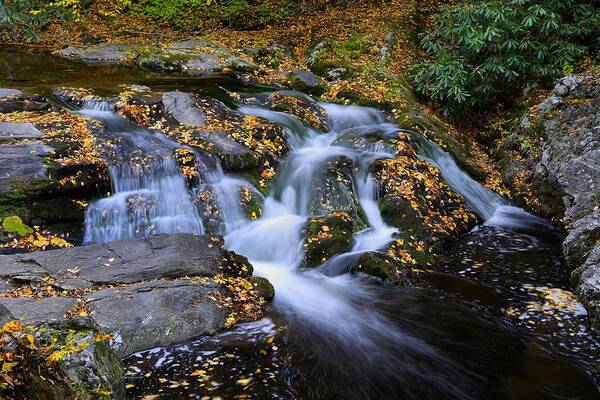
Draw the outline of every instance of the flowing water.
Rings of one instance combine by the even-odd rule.
[[[251,183],[223,172],[217,160],[201,152],[195,152],[200,181],[190,190],[172,155],[181,146],[161,134],[132,125],[114,113],[108,103],[87,103],[79,112],[104,122],[110,145],[112,195],[90,204],[86,218],[85,243],[99,243],[162,232],[202,233],[207,229],[196,199],[199,192],[209,187],[220,212],[214,228],[225,236],[226,247],[250,258],[257,274],[270,279],[277,294],[266,319],[238,326],[230,332],[177,345],[137,353],[126,359],[128,398],[377,399],[600,399],[598,372],[599,343],[580,304],[571,297],[560,274],[561,259],[559,234],[548,222],[515,207],[465,174],[448,154],[416,133],[422,157],[438,167],[449,186],[459,193],[484,222],[459,240],[450,250],[449,260],[424,273],[417,287],[393,288],[347,272],[354,259],[364,252],[382,249],[393,239],[396,229],[385,224],[377,206],[378,186],[369,173],[369,165],[375,160],[392,156],[394,150],[385,144],[345,140],[366,135],[384,138],[401,131],[377,110],[353,106],[323,105],[329,115],[329,132],[321,133],[305,126],[296,117],[256,106],[236,105],[230,100],[226,103],[241,113],[262,116],[284,127],[291,150],[279,167],[259,220],[249,221],[240,206],[239,189]],[[303,229],[308,218],[314,213],[315,187],[327,162],[341,158],[352,160],[352,187],[369,227],[355,235],[352,251],[336,256],[318,269],[302,270]],[[221,82],[182,83],[189,90],[214,95],[224,93],[218,87],[231,78],[221,78]],[[179,84],[144,75],[135,80],[163,91]],[[78,66],[64,78],[77,81],[87,74],[93,77],[98,69]],[[21,68],[10,69],[16,84],[23,81]],[[39,87],[58,84],[56,76],[46,77]],[[207,371],[199,378],[192,373],[198,368]]]

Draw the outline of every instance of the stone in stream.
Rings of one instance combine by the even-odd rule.
[[[0,88],[0,98],[11,97],[17,96],[22,94],[24,93],[20,90],[16,89],[4,88]]]
[[[42,134],[32,123],[28,122],[0,122],[0,142],[11,142],[17,140],[24,140],[26,139],[31,140],[42,139]]]
[[[181,124],[192,127],[200,127],[204,126],[207,117],[196,107],[190,94],[182,92],[167,92],[162,95],[162,102],[165,111]]]
[[[410,283],[408,271],[393,259],[385,254],[375,251],[371,251],[360,255],[350,268],[350,272],[355,273],[361,273],[378,278],[392,285],[401,286],[406,285]]]
[[[146,69],[159,72],[184,72],[192,75],[222,72],[228,70],[240,72],[252,72],[257,68],[253,63],[223,47],[207,41],[180,41],[160,46],[123,44],[104,44],[85,47],[77,47],[71,46],[53,53],[55,55],[70,59],[78,59],[91,64],[99,63],[134,64]]]
[[[252,267],[245,258],[223,249],[223,238],[188,234],[163,234],[141,239],[134,239],[103,244],[26,254],[0,256],[0,275],[13,289],[5,289],[0,296],[0,316],[3,320],[21,319],[22,324],[48,328],[62,334],[71,328],[84,333],[83,340],[97,332],[113,335],[109,347],[97,342],[102,354],[92,346],[90,352],[61,360],[61,368],[68,370],[81,368],[80,360],[85,359],[89,378],[80,389],[90,391],[94,389],[89,383],[104,379],[103,386],[113,386],[117,393],[124,388],[116,371],[121,369],[118,360],[137,351],[184,341],[201,335],[217,333],[238,320],[246,321],[258,318],[262,315],[263,305],[262,297],[269,299],[273,297],[273,289],[269,282],[261,278],[251,278]],[[40,296],[20,296],[16,289],[28,288]],[[243,289],[245,294],[240,297],[228,289],[231,284]],[[34,380],[33,385],[41,392],[47,392],[42,381]],[[66,379],[64,384],[68,387],[79,383]],[[82,304],[88,309],[82,314],[78,311]],[[48,286],[45,292],[38,292],[40,286]],[[107,367],[112,373],[104,373]]]
[[[519,186],[519,179],[530,182],[541,203],[540,210],[547,216],[563,220],[568,233],[563,243],[563,252],[567,265],[566,272],[571,275],[571,282],[582,302],[590,313],[596,327],[600,327],[600,263],[598,255],[600,251],[600,78],[597,73],[576,76],[568,76],[558,81],[553,94],[536,106],[532,107],[521,121],[520,128],[503,141],[500,151],[504,154],[504,177]],[[535,141],[535,148],[542,151],[529,151],[522,155],[516,155],[524,138]],[[521,173],[511,174],[509,168],[517,168]],[[520,200],[530,202],[528,191],[525,197]]]
[[[269,96],[268,102],[268,106],[273,110],[287,113],[298,118],[304,125],[315,128],[324,132],[328,131],[328,118],[327,113],[318,103],[307,96],[302,96],[290,95],[280,92],[275,92]]]
[[[125,63],[133,58],[132,50],[137,46],[129,44],[101,44],[103,45],[91,46],[84,48],[79,48],[74,46],[70,46],[60,50],[54,51],[53,54],[59,56],[70,59],[78,59],[88,63]]]
[[[337,254],[344,253],[351,249],[353,237],[353,221],[349,214],[343,211],[338,211],[326,216],[309,218],[306,227],[306,231],[304,244],[305,262],[306,267],[313,268],[322,264]]]
[[[294,70],[292,71],[287,71],[285,75],[287,83],[290,87],[296,90],[318,96],[324,93],[325,89],[324,83],[321,78],[308,71],[298,70]]]

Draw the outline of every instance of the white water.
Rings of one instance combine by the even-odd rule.
[[[159,133],[152,132],[133,126],[113,111],[111,105],[105,102],[87,102],[79,113],[104,122],[106,129],[106,135],[119,141],[116,158],[116,162],[109,166],[109,171],[113,194],[109,197],[96,201],[89,206],[86,215],[84,243],[101,243],[161,233],[190,233],[201,234],[205,232],[201,216],[192,196],[196,194],[200,187],[190,191],[179,167],[173,157],[173,151],[181,146]],[[245,224],[247,220],[240,206],[239,191],[242,186],[252,186],[246,181],[225,176],[218,161],[214,158],[207,161],[214,165],[209,168],[198,162],[198,170],[204,183],[201,187],[209,187],[221,211],[221,215],[225,222],[219,233],[227,232]],[[209,156],[197,154],[199,158]]]
[[[495,193],[485,188],[466,173],[460,169],[451,155],[443,151],[440,147],[424,138],[420,138],[420,149],[423,158],[438,167],[447,185],[462,196],[465,200],[484,221],[486,225],[517,230],[528,231],[540,230],[553,232],[555,229],[550,222],[531,214],[520,208],[512,206],[508,201]]]
[[[267,278],[276,288],[275,305],[281,313],[317,330],[322,336],[343,344],[343,348],[380,366],[392,368],[400,363],[384,350],[382,343],[398,348],[406,348],[452,370],[452,363],[426,343],[401,331],[369,305],[375,301],[375,295],[370,288],[346,273],[354,260],[365,252],[383,249],[392,240],[396,229],[386,225],[377,206],[377,186],[368,172],[369,164],[378,158],[390,157],[392,149],[384,143],[368,143],[345,147],[343,137],[365,134],[385,136],[400,130],[397,126],[387,123],[383,115],[374,109],[352,106],[324,105],[329,117],[329,132],[321,133],[302,125],[295,117],[261,108],[244,106],[238,111],[270,120],[285,127],[291,151],[280,167],[269,196],[265,199],[262,217],[254,222],[246,218],[239,204],[238,191],[247,182],[225,175],[217,162],[197,164],[202,183],[191,193],[209,187],[218,205],[226,247],[249,258],[257,274]],[[124,167],[111,169],[114,194],[91,205],[86,222],[86,242],[96,243],[158,232],[203,232],[202,221],[181,176],[169,154],[177,145],[161,135],[147,132],[115,129],[110,123],[117,116],[106,110],[87,110],[88,114],[107,122],[110,134],[126,138],[142,150],[143,155],[164,156],[147,167]],[[322,171],[326,162],[339,157],[349,158],[353,164],[353,189],[368,221],[369,228],[357,234],[350,252],[336,256],[320,269],[306,271],[301,269],[303,258],[303,229],[311,213],[310,206],[313,194],[313,184]],[[433,145],[426,154],[429,160],[439,167],[449,185],[464,196],[467,201],[487,222],[496,223],[494,218],[505,220],[498,210],[508,210],[508,204],[498,196],[486,190],[460,170],[450,156]],[[133,215],[126,206],[131,192],[154,202],[151,208],[135,207]],[[511,211],[511,221],[516,212]]]

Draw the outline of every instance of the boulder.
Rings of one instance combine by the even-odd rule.
[[[50,276],[57,281],[60,287],[67,289],[89,288],[96,285],[105,285],[190,276],[212,276],[223,273],[244,275],[248,272],[227,270],[228,262],[221,238],[186,234],[163,234],[141,239],[133,239],[88,246],[25,254],[0,256],[0,276],[9,280],[24,274],[39,278]]]
[[[60,50],[54,51],[53,54],[62,57],[69,59],[77,59],[92,64],[102,63],[119,64],[125,64],[133,59],[133,55],[132,50],[137,46],[129,44],[102,44],[83,48],[79,48],[74,46],[70,46]]]
[[[373,251],[361,254],[351,267],[349,272],[356,273],[360,273],[375,277],[393,285],[400,286],[409,284],[409,275],[407,270],[397,263],[390,257],[382,253]]]
[[[0,142],[11,142],[17,140],[37,140],[42,139],[42,134],[32,123],[28,122],[21,122],[17,123],[9,122],[0,122]]]
[[[15,318],[22,318],[24,323],[36,326],[51,323],[69,323],[68,313],[81,299],[90,305],[89,317],[101,331],[113,334],[112,346],[119,356],[123,357],[136,351],[186,340],[204,334],[213,334],[225,327],[228,314],[232,312],[231,306],[218,300],[229,297],[228,280],[247,279],[252,273],[252,268],[247,259],[223,249],[223,238],[188,234],[163,234],[141,239],[131,239],[103,244],[33,253],[0,256],[0,276],[15,289],[30,286],[35,294],[40,286],[48,286],[45,293],[56,293],[52,296],[20,297],[15,290],[6,289],[0,296],[0,306],[5,307]],[[257,289],[242,298],[242,303],[248,299],[258,301],[261,295],[267,298],[274,297],[267,281],[255,280]],[[215,278],[224,277],[222,282]]]
[[[291,71],[287,71],[285,75],[287,84],[291,88],[302,92],[307,93],[318,96],[325,92],[325,87],[323,82],[321,78],[308,71],[298,70]]]
[[[316,102],[307,96],[296,94],[289,94],[285,92],[275,92],[269,96],[269,105],[272,110],[288,113],[296,117],[305,125],[326,132],[328,129],[328,116],[326,111]]]
[[[163,94],[162,101],[165,111],[181,124],[192,127],[201,127],[205,124],[206,116],[195,106],[194,101],[190,94],[181,92],[168,92]]]
[[[348,252],[352,248],[353,234],[353,222],[349,214],[343,211],[339,211],[326,216],[309,218],[306,228],[306,233],[304,245],[305,261],[305,266],[311,268],[317,267],[324,263],[337,254]]]
[[[21,90],[8,88],[0,88],[0,98],[11,97],[17,96],[22,94],[23,93]]]
[[[53,150],[48,146],[43,144],[22,142],[24,143],[8,144],[0,145],[0,192],[3,193],[22,187],[37,184],[42,184],[49,183],[47,167],[43,162],[44,158],[52,154]]]
[[[211,301],[210,297],[219,293],[223,294],[223,289],[216,284],[200,285],[187,281],[180,280],[166,281],[160,281],[138,283],[125,288],[111,288],[98,291],[89,296],[94,320],[102,329],[113,334],[113,346],[120,357],[124,357],[137,351],[184,341],[200,335],[215,334],[225,326],[227,310],[217,302]]]
[[[257,167],[258,160],[252,151],[247,147],[230,138],[224,131],[217,131],[209,132],[196,130],[192,132],[192,136],[196,138],[204,141],[211,146],[204,149],[218,158],[222,166],[225,171],[246,171]]]

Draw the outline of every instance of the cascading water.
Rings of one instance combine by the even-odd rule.
[[[106,102],[87,102],[80,113],[104,122],[106,129],[106,135],[118,139],[121,154],[118,161],[108,167],[114,195],[95,202],[89,206],[86,216],[84,243],[102,243],[136,237],[145,237],[151,234],[181,232],[202,234],[204,230],[201,218],[191,198],[184,179],[172,155],[177,145],[158,133],[154,134],[133,126],[112,111],[112,107]]]
[[[495,193],[486,189],[480,184],[459,168],[454,158],[432,142],[420,136],[417,136],[422,157],[437,167],[440,171],[445,181],[453,190],[462,195],[465,200],[485,222],[486,225],[507,228],[527,232],[531,231],[557,233],[552,224],[548,221],[533,215],[520,208],[511,206],[509,202]]]
[[[239,111],[271,120],[286,129],[291,151],[280,167],[269,196],[265,199],[261,219],[249,221],[239,204],[239,188],[252,186],[247,182],[224,174],[218,162],[205,154],[196,153],[200,184],[189,190],[171,154],[178,145],[162,135],[120,125],[124,122],[108,109],[82,111],[105,122],[109,134],[134,144],[137,156],[144,156],[146,162],[138,164],[125,163],[111,166],[111,178],[114,188],[114,195],[91,204],[86,221],[86,242],[95,243],[161,232],[203,232],[202,221],[192,198],[202,190],[209,189],[219,209],[220,226],[217,230],[225,235],[225,243],[228,248],[249,258],[257,274],[266,277],[276,288],[275,307],[288,324],[299,327],[296,339],[312,347],[318,337],[324,352],[347,362],[343,375],[346,382],[360,376],[369,376],[355,397],[400,397],[405,395],[403,387],[414,381],[422,382],[416,392],[431,398],[444,394],[449,399],[475,399],[477,376],[457,363],[452,358],[373,306],[386,296],[347,273],[358,257],[366,252],[382,250],[393,238],[397,230],[385,224],[377,205],[378,187],[368,168],[376,159],[394,157],[394,148],[383,142],[371,142],[368,137],[394,135],[400,128],[387,122],[382,113],[367,108],[323,105],[329,116],[330,132],[324,133],[308,128],[293,116],[257,107],[240,106]],[[347,253],[337,255],[318,269],[303,270],[303,230],[308,218],[314,215],[314,183],[320,178],[326,163],[342,157],[352,161],[352,188],[369,228],[355,234],[353,248]],[[514,221],[514,208],[498,196],[488,191],[461,171],[450,156],[423,138],[422,156],[438,166],[450,187],[463,195],[468,203],[490,224],[502,212],[509,210]],[[371,376],[374,370],[393,371],[393,375],[381,372],[378,378]],[[536,218],[520,210],[527,217],[525,225]],[[332,378],[341,371],[325,371]],[[382,384],[393,377],[394,385]],[[338,392],[349,394],[345,388],[337,388]]]

